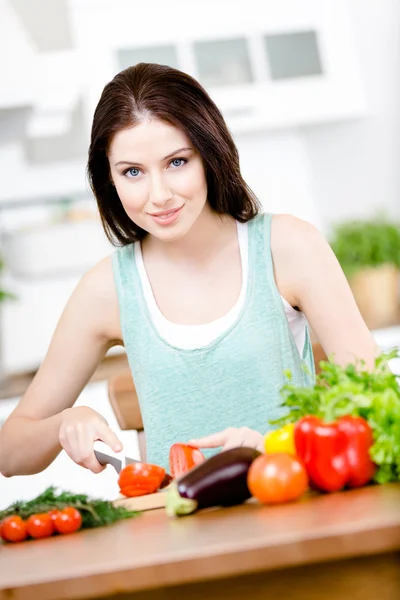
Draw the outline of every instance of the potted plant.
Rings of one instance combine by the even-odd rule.
[[[330,243],[333,250],[348,280],[360,311],[369,328],[377,328],[389,326],[398,323],[400,315],[399,288],[400,258],[400,226],[390,222],[384,218],[377,218],[373,220],[355,220],[341,223],[334,228]]]

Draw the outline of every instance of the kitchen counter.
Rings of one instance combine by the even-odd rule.
[[[0,600],[67,600],[91,598],[161,600],[188,598],[195,600],[217,598],[222,600],[274,598],[305,600],[398,600],[400,596],[400,483],[326,495],[311,495],[298,502],[274,507],[265,507],[253,502],[237,507],[204,511],[179,519],[169,520],[163,509],[143,513],[136,518],[96,530],[13,545],[2,545],[0,551]]]

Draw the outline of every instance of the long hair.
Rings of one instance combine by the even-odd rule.
[[[134,126],[146,118],[156,118],[175,126],[184,132],[203,160],[207,184],[207,199],[213,210],[220,214],[228,214],[243,223],[251,219],[259,212],[260,207],[256,197],[241,176],[238,151],[221,113],[202,86],[192,77],[180,71],[167,66],[148,63],[139,63],[120,72],[105,86],[95,111],[92,126],[87,168],[89,183],[96,199],[103,227],[108,238],[114,245],[125,245],[144,238],[147,232],[135,224],[127,215],[111,180],[108,153],[113,137],[120,130]]]

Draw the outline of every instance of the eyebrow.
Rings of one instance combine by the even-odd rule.
[[[166,156],[162,159],[163,161],[168,159],[179,153],[186,151],[190,151],[194,149],[190,147],[183,147],[172,152]],[[114,164],[115,167],[121,165],[131,165],[133,164],[139,166],[143,166],[142,164],[135,161],[120,161]]]

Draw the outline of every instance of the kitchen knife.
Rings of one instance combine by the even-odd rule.
[[[100,464],[105,465],[109,464],[113,466],[118,474],[119,474],[122,469],[129,464],[130,464],[142,461],[128,457],[123,454],[123,450],[120,452],[114,452],[107,444],[97,439],[94,443],[94,453],[96,457]]]

